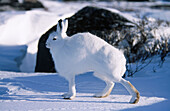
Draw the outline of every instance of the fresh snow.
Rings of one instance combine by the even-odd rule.
[[[13,71],[20,72],[19,66],[22,64],[22,61],[26,54],[27,47],[26,45],[12,46],[0,45],[0,53],[1,51],[0,56],[0,70],[11,71],[11,70]]]
[[[66,80],[57,74],[53,73],[25,73],[7,72],[1,71],[0,74],[1,79],[0,80],[0,107],[2,111],[11,110],[17,111],[21,111],[25,110],[26,111],[30,110],[37,111],[41,110],[45,111],[62,110],[67,111],[67,110],[71,111],[75,111],[79,110],[84,111],[102,111],[119,110],[132,111],[130,110],[139,111],[149,110],[160,111],[160,110],[167,111],[170,109],[170,98],[169,93],[170,95],[169,82],[170,84],[169,77],[170,79],[169,70],[170,66],[169,64],[169,60],[166,61],[162,68],[156,67],[156,72],[153,72],[153,70],[147,70],[152,68],[155,63],[151,64],[147,69],[135,74],[134,78],[125,78],[133,83],[139,91],[141,95],[140,100],[138,104],[128,104],[130,96],[121,84],[116,84],[110,96],[103,98],[94,98],[93,95],[94,93],[99,92],[104,88],[105,84],[104,82],[92,76],[92,72],[89,72],[84,75],[80,75],[76,77],[76,81],[77,95],[75,99],[71,100],[64,100],[61,95],[66,92],[67,92],[68,88],[68,84]]]
[[[67,111],[108,111],[112,110],[135,111],[170,111],[170,90],[169,85],[170,83],[169,78],[170,60],[169,55],[161,68],[157,66],[159,61],[155,60],[143,70],[135,74],[134,77],[125,78],[128,80],[139,90],[141,97],[138,104],[128,104],[130,96],[121,84],[116,84],[110,96],[103,98],[94,98],[93,94],[100,91],[104,88],[105,84],[104,82],[92,76],[93,72],[88,72],[84,75],[80,75],[76,77],[77,98],[70,100],[64,100],[61,95],[68,91],[68,84],[65,79],[54,73],[33,73],[35,66],[38,41],[41,35],[54,25],[61,18],[69,17],[71,16],[80,9],[88,5],[104,7],[110,7],[108,9],[121,14],[131,20],[139,21],[130,15],[136,16],[136,14],[132,12],[120,12],[117,10],[111,8],[116,4],[117,7],[135,8],[141,16],[145,15],[149,17],[164,20],[170,21],[169,17],[170,13],[169,11],[147,8],[147,6],[151,5],[155,2],[151,3],[143,2],[144,3],[120,2],[68,2],[68,3],[45,0],[41,0],[48,9],[48,11],[40,9],[36,9],[28,11],[12,11],[0,12],[0,75],[0,111],[10,111],[8,110],[16,111],[52,111],[56,110],[58,111],[62,110]],[[168,27],[159,27],[156,32],[156,36],[160,41],[160,34],[165,35],[169,37],[170,32]]]

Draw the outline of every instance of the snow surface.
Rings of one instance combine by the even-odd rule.
[[[58,111],[62,110],[65,111],[69,110],[70,111],[106,111],[114,110],[137,111],[142,111],[146,110],[151,111],[151,110],[158,111],[163,110],[161,111],[166,111],[170,110],[170,95],[169,97],[170,91],[169,85],[170,83],[169,79],[170,77],[169,73],[170,63],[170,59],[168,59],[162,68],[156,68],[156,72],[153,72],[153,70],[147,70],[152,68],[155,63],[151,64],[148,68],[138,73],[132,78],[125,78],[130,81],[139,90],[141,97],[139,103],[134,105],[129,103],[130,96],[121,84],[116,84],[110,96],[103,98],[94,98],[93,95],[94,93],[99,92],[104,88],[105,84],[104,82],[92,76],[92,72],[89,72],[84,75],[80,75],[76,77],[76,81],[77,95],[75,99],[71,100],[64,100],[61,95],[66,92],[67,92],[68,88],[68,82],[57,74],[53,73],[23,73],[9,72],[1,71],[0,74],[1,79],[0,80],[0,110],[3,111],[9,110],[20,111],[29,111],[27,110],[38,111],[42,110],[45,111],[54,111],[54,110]]]
[[[169,79],[170,77],[169,73],[170,67],[170,58],[167,56],[166,61],[161,69],[157,66],[159,61],[152,62],[148,67],[141,71],[137,73],[131,78],[125,78],[128,80],[138,89],[141,95],[141,98],[138,104],[133,105],[128,103],[130,98],[130,96],[121,84],[116,84],[110,96],[103,98],[94,98],[93,95],[94,93],[99,92],[104,88],[105,84],[104,82],[92,76],[92,72],[88,72],[87,74],[77,76],[76,79],[77,97],[73,100],[66,100],[62,99],[61,95],[66,92],[67,92],[68,84],[66,80],[57,74],[51,73],[33,73],[35,65],[38,41],[41,35],[47,31],[51,27],[61,18],[69,17],[70,16],[83,7],[89,5],[94,5],[103,7],[107,6],[111,10],[122,14],[132,20],[134,20],[134,17],[128,15],[135,15],[135,13],[131,12],[122,13],[114,9],[111,9],[113,4],[115,4],[120,7],[133,8],[138,10],[143,9],[138,12],[141,15],[146,15],[150,17],[158,18],[164,20],[170,21],[170,11],[152,9],[141,7],[142,6],[148,6],[148,3],[146,2],[140,4],[138,3],[133,4],[133,3],[122,2],[118,3],[114,2],[113,3],[101,2],[98,3],[94,2],[70,2],[66,3],[46,0],[41,0],[43,3],[49,10],[47,11],[40,9],[36,9],[28,11],[12,11],[0,12],[0,74],[0,111],[10,111],[8,110],[17,111],[41,111],[39,110],[48,111],[54,110],[75,111],[108,111],[112,110],[139,111],[161,111],[170,111],[170,95],[169,97],[170,91],[169,85],[170,83]],[[159,33],[167,34],[170,32],[168,28],[164,29],[164,27],[157,29],[160,31],[156,33],[159,40]]]
[[[26,54],[27,47],[26,45],[14,46],[10,46],[0,45],[0,53],[1,51],[0,56],[0,70],[11,71],[11,70],[14,71],[18,72],[20,71],[19,66],[23,63],[20,61],[22,61]]]

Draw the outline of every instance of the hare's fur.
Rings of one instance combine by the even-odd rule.
[[[83,74],[84,73],[90,71],[94,71],[94,76],[95,76],[106,82],[106,86],[104,90],[101,92],[94,95],[96,97],[105,97],[109,95],[112,90],[113,87],[115,82],[117,83],[121,83],[128,91],[132,96],[130,103],[137,103],[139,100],[139,93],[133,85],[128,81],[122,78],[122,77],[126,70],[126,60],[122,52],[119,50],[110,45],[106,42],[98,37],[89,33],[80,33],[76,34],[69,38],[66,34],[67,27],[68,25],[67,20],[62,21],[61,19],[57,25],[57,31],[52,33],[49,37],[46,43],[48,48],[50,49],[50,52],[54,61],[55,67],[59,73],[59,74],[65,78],[69,81],[69,92],[63,95],[65,99],[72,99],[76,96],[75,79],[75,75]]]

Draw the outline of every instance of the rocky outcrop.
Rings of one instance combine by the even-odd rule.
[[[30,10],[34,8],[45,8],[41,2],[37,0],[20,0],[23,2],[18,2],[18,0],[0,0],[0,11],[4,11],[15,10]]]
[[[95,7],[91,7],[89,6],[80,10],[72,16],[73,17],[68,18],[68,26],[67,35],[70,36],[77,33],[82,32],[89,32],[93,34],[98,36],[107,41],[109,38],[113,33],[113,31],[120,30],[124,29],[122,28],[132,27],[126,23],[131,23],[131,21],[130,21],[121,15],[117,13],[115,13],[105,9]],[[49,34],[56,30],[56,25],[55,25],[44,34],[41,37],[39,41],[38,47],[37,60],[36,65],[35,72],[55,72],[54,64],[51,56],[49,51],[46,47],[45,45],[46,41],[48,38]]]

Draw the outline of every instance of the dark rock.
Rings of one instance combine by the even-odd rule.
[[[134,2],[147,2],[145,1],[149,2],[151,0],[127,0],[125,1]]]
[[[149,7],[152,7],[150,8],[156,9],[169,10],[170,10],[170,4],[156,4]]]
[[[47,50],[45,43],[46,45],[46,39],[47,41],[48,37],[50,34],[51,33],[56,30],[56,25],[54,26],[50,29],[44,34],[42,35],[39,41],[38,45],[38,49],[36,63],[35,72],[56,72],[55,67],[54,69],[54,64],[50,53],[49,50],[48,48]]]
[[[68,27],[67,34],[68,36],[72,36],[74,34],[81,32],[89,32],[100,37],[105,40],[109,38],[110,34],[115,30],[121,30],[122,28],[131,27],[131,26],[125,24],[127,23],[131,23],[129,20],[117,13],[113,13],[113,12],[100,8],[95,7],[91,7],[89,6],[84,8],[79,11],[74,15],[72,17],[68,18]],[[45,45],[46,41],[48,38],[49,34],[56,30],[56,25],[55,25],[44,34],[41,37],[39,41],[38,47],[37,60],[36,65],[35,72],[55,72],[54,64],[51,56],[49,51],[46,47]]]
[[[45,10],[45,8],[42,3],[37,0],[24,0],[24,2],[23,3],[19,3],[18,0],[14,0],[2,1],[0,0],[0,11],[4,11],[15,10],[30,10],[34,8],[44,8]]]
[[[67,33],[70,36],[76,33],[81,32],[89,32],[98,36],[101,37],[103,36],[103,33],[108,33],[114,29],[116,30],[120,30],[125,27],[127,27],[126,23],[129,22],[131,22],[122,16],[116,13],[114,13],[110,11],[100,8],[94,7],[90,7],[88,6],[79,11],[74,15],[72,17],[68,18],[69,25]]]

